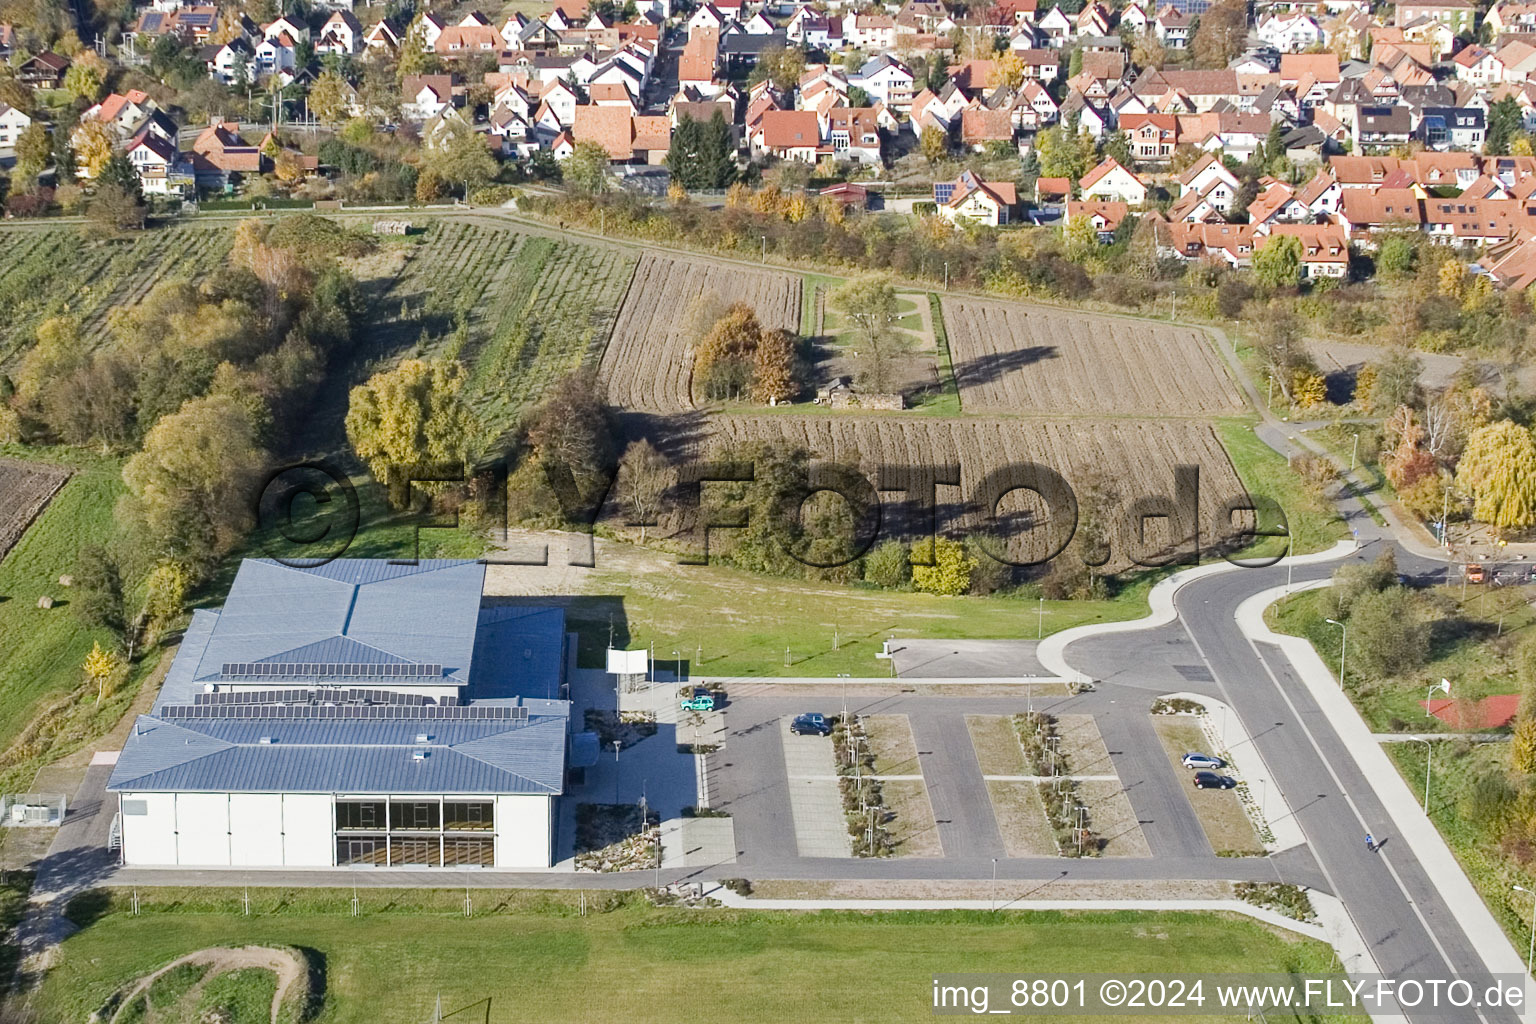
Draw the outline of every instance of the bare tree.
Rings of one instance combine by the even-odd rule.
[[[665,495],[675,481],[675,468],[650,441],[642,439],[631,443],[623,453],[618,467],[617,486],[620,499],[627,507],[633,523],[641,525],[641,541],[646,540],[646,527],[657,518]]]

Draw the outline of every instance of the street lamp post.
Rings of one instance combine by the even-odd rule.
[[[1536,958],[1536,891],[1514,884],[1513,888],[1518,891],[1533,895],[1533,906],[1532,927],[1527,966],[1529,975],[1532,970],[1532,963]]]
[[[1338,620],[1329,618],[1325,620],[1327,623],[1339,626],[1341,629],[1341,651],[1340,658],[1339,679],[1341,690],[1344,686],[1345,680],[1345,658],[1347,647],[1347,624]]]
[[[1351,474],[1355,471],[1358,451],[1359,434],[1357,431],[1353,436],[1354,438],[1351,458],[1350,471]]]
[[[1038,599],[1037,610],[1037,641],[1043,638],[1043,595]]]
[[[992,891],[990,903],[990,910],[995,913],[997,907],[996,903],[997,893],[997,857],[991,858],[992,868]]]
[[[1424,809],[1427,816],[1429,812],[1429,806],[1432,766],[1433,742],[1424,738],[1415,738],[1414,742],[1422,742],[1426,744],[1427,757],[1426,768],[1426,776],[1424,798]]]

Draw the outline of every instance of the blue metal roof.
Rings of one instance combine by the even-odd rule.
[[[223,610],[195,612],[150,716],[140,716],[108,783],[114,791],[429,793],[561,793],[571,704],[563,699],[564,612],[557,608],[497,604],[481,609],[483,565],[447,560],[402,567],[376,560],[340,560],[310,570],[250,559],[242,564]],[[199,717],[165,718],[167,706],[192,706],[207,684],[219,682],[224,664],[271,663],[442,664],[445,684],[464,687],[454,693],[460,705],[524,707],[527,718],[430,717],[440,703],[415,713],[410,705],[388,708],[390,716],[287,717],[294,707],[277,703],[265,714],[260,707],[198,707]],[[283,679],[280,686],[326,703],[302,682]]]
[[[316,568],[293,567],[269,560],[244,560],[193,675],[197,681],[218,681],[224,664],[275,662],[340,662],[437,664],[443,666],[443,684],[462,685],[469,679],[485,567],[473,561],[425,560],[414,566],[392,564],[385,560],[336,560]],[[337,656],[311,656],[319,650]]]
[[[565,716],[534,717],[525,722],[476,723],[468,722],[329,722],[196,720],[173,722],[141,715],[109,779],[108,790],[138,792],[234,792],[486,794],[503,793],[560,793],[563,787],[567,724]],[[419,733],[429,735],[427,742],[415,742]]]

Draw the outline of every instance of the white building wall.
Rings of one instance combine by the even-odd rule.
[[[185,866],[220,866],[230,864],[229,805],[229,793],[180,793],[175,797],[176,829],[176,863]]]
[[[550,867],[552,861],[555,799],[541,795],[502,795],[496,797],[495,817],[496,847],[495,867],[502,868]]]
[[[122,813],[122,848],[124,863],[128,865],[172,865],[176,863],[175,794],[157,793],[138,794],[124,793],[120,795],[120,809]]]
[[[332,866],[335,855],[334,832],[334,814],[332,798],[329,794],[285,794],[282,799],[283,852],[280,863],[289,866]]]
[[[237,866],[263,866],[283,863],[283,797],[279,794],[244,794],[236,793],[229,796],[229,838],[230,864]]]

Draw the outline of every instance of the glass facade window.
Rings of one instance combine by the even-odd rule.
[[[488,837],[446,836],[443,841],[443,862],[445,866],[480,866],[489,867],[494,865],[494,840]]]
[[[338,831],[353,830],[382,830],[386,828],[386,804],[381,801],[339,801],[335,803],[336,815],[336,827]]]
[[[446,802],[443,806],[444,823],[443,828],[448,831],[491,831],[494,827],[494,803],[488,802]]]
[[[372,836],[349,835],[337,837],[337,865],[358,864],[384,866],[387,862],[387,837],[382,835]]]
[[[441,839],[436,836],[409,836],[391,835],[389,842],[389,862],[391,866],[421,865],[438,866],[441,862]]]
[[[434,800],[430,802],[392,802],[390,806],[390,830],[437,830],[441,827],[440,818],[440,803]]]

